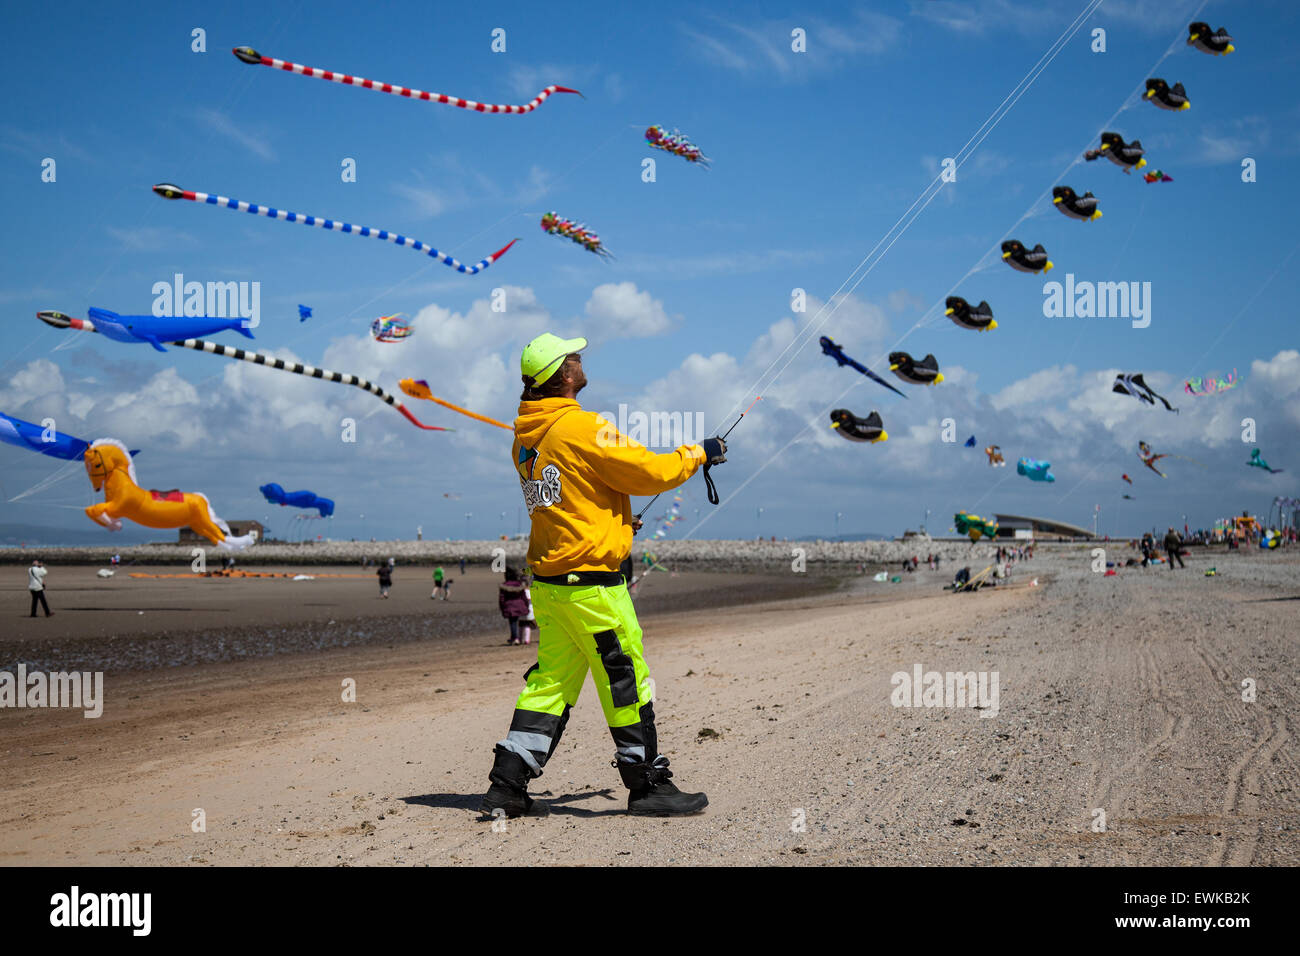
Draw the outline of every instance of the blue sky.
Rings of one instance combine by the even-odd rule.
[[[257,484],[312,489],[339,502],[332,536],[488,536],[515,529],[520,496],[503,433],[410,399],[415,414],[458,431],[424,434],[364,393],[181,350],[166,352],[43,327],[36,310],[149,312],[156,281],[260,282],[259,348],[396,386],[398,377],[428,378],[436,394],[507,421],[515,414],[519,347],[542,329],[589,337],[587,408],[703,412],[711,429],[764,393],[716,476],[726,503],[712,510],[694,479],[678,529],[706,537],[818,534],[839,531],[898,533],[925,520],[941,531],[958,508],[1053,515],[1113,532],[1212,519],[1297,493],[1300,371],[1290,280],[1300,260],[1293,224],[1300,139],[1294,4],[1106,1],[1090,15],[942,188],[926,188],[1090,3],[917,0],[910,3],[617,6],[497,4],[492,11],[442,4],[145,4],[114,12],[88,2],[1,14],[11,46],[37,53],[11,76],[0,154],[9,224],[0,279],[0,412],[139,447],[142,483],[206,491],[223,518],[266,517],[282,532],[292,512],[262,504]],[[517,236],[524,240],[483,274],[468,278],[406,249],[153,196],[157,181],[406,233],[472,263]],[[80,473],[12,502],[59,467],[45,458],[0,445],[0,523],[78,526],[93,493]],[[304,64],[483,101],[524,103],[549,83],[578,87],[586,98],[556,95],[529,115],[482,115],[247,66],[228,52],[236,44]],[[1152,323],[1043,316],[1044,281],[1151,282]],[[817,354],[820,333],[885,375],[891,348],[937,356],[948,380],[899,398]],[[1104,127],[1140,141],[1173,182],[1150,185],[1108,163],[1080,161]],[[835,438],[824,413],[839,406],[882,413],[891,440],[864,448]],[[714,160],[709,171],[646,147],[641,133],[652,122],[682,129]],[[617,258],[607,262],[538,228],[547,209],[587,222]],[[1015,273],[989,252],[1010,235],[1047,248],[1057,268],[1044,277]],[[1167,50],[1156,74],[1186,84],[1192,109],[1166,113],[1132,95]],[[942,318],[942,299],[955,293],[992,304],[1000,327],[980,335]],[[1056,213],[1046,195],[1059,182],[1100,197],[1103,219],[1081,224]],[[1195,11],[1236,38],[1236,53],[1212,58],[1182,44]],[[1182,410],[1177,416],[1109,392],[1116,371],[1138,372]],[[395,347],[369,341],[369,320],[396,311],[415,317],[416,336]],[[1236,369],[1244,384],[1223,396],[1185,396],[1184,378]],[[1019,455],[1052,460],[1057,483],[1039,486],[1009,475]],[[1246,468],[1240,421],[1249,416],[1275,476]],[[1137,461],[1137,440],[1200,463],[1170,460],[1162,481]],[[1012,467],[994,470],[961,440],[1000,444]],[[863,279],[830,315],[818,311],[845,280]],[[897,239],[865,276],[854,270],[883,238]],[[889,230],[918,198],[931,200],[901,233]],[[358,441],[340,442],[342,417],[358,419]],[[791,289],[806,289],[809,310],[791,313]],[[955,419],[959,443],[941,442],[942,419]],[[506,290],[507,312],[490,311],[494,288]],[[192,52],[192,29],[206,30],[206,53]],[[40,181],[44,158],[56,160],[56,182]],[[656,182],[641,181],[644,158],[657,160]],[[1257,182],[1241,181],[1245,157],[1256,160]],[[791,51],[793,29],[806,31],[807,52]],[[344,158],[356,160],[356,183],[340,178]],[[506,53],[491,52],[496,27],[506,30]],[[1106,52],[1091,51],[1096,27],[1106,30]]]

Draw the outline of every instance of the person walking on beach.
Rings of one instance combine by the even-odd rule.
[[[528,606],[525,594],[525,586],[518,571],[512,567],[506,567],[504,574],[504,580],[499,589],[499,608],[502,615],[508,621],[510,633],[508,644],[515,645],[522,643],[520,632],[520,622],[527,614]]]
[[[1177,560],[1179,568],[1185,567],[1181,555],[1182,542],[1181,538],[1172,525],[1170,526],[1164,540],[1164,546],[1167,553],[1168,564],[1171,571],[1174,569],[1174,561]]]
[[[386,563],[378,565],[377,574],[382,599],[387,599],[389,596],[389,591],[392,585],[392,567]]]
[[[587,383],[579,353],[588,345],[583,338],[565,340],[547,332],[527,344],[520,359],[524,386],[510,459],[517,470],[531,524],[527,561],[534,574],[532,597],[540,632],[537,663],[529,670],[506,737],[495,745],[490,787],[479,809],[487,815],[523,816],[533,804],[526,787],[554,754],[589,670],[615,745],[615,764],[629,793],[628,812],[633,815],[676,816],[699,812],[709,804],[704,793],[682,793],[672,782],[668,759],[660,753],[653,705],[653,686],[642,648],[642,635],[620,566],[631,551],[633,524],[629,495],[654,495],[680,486],[701,467],[724,463],[727,445],[718,437],[658,455],[626,437],[599,415],[583,410],[575,398]]]
[[[441,597],[445,597],[444,590],[444,571],[441,566],[437,566],[433,572],[434,589],[431,595],[431,599],[437,599]]]
[[[47,571],[39,559],[34,561],[28,570],[29,578],[29,589],[31,596],[30,616],[35,619],[38,602],[44,610],[44,614],[47,618],[53,614],[49,607],[46,599],[44,581]]]
[[[462,576],[464,576],[466,567],[466,557],[461,557],[459,561],[459,571]]]

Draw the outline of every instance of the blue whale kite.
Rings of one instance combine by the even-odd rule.
[[[269,502],[283,506],[294,507],[303,509],[314,508],[318,509],[321,517],[330,517],[334,513],[335,505],[333,500],[321,497],[312,492],[306,490],[291,492],[287,492],[277,483],[269,483],[260,487],[259,490]]]
[[[89,444],[84,440],[29,422],[0,413],[0,441],[68,461],[81,460]]]
[[[129,343],[148,343],[159,351],[166,351],[162,343],[180,341],[227,330],[236,331],[250,339],[254,337],[247,325],[248,320],[243,318],[175,317],[162,317],[135,315],[120,315],[111,311],[92,307],[88,313],[89,319],[77,319],[56,311],[42,311],[37,313],[38,318],[56,328],[98,332],[113,340]]]

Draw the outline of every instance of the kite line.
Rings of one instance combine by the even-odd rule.
[[[769,387],[785,370],[807,343],[834,314],[847,296],[854,291],[928,206],[943,188],[944,174],[942,170],[921,192],[907,209],[845,279],[813,318],[808,328],[802,329],[760,375],[753,387],[755,391],[781,359],[794,347],[795,352],[764,386]],[[954,156],[956,169],[965,163],[993,130],[1018,102],[1061,51],[1086,20],[1101,4],[1102,0],[1089,0],[1084,9],[1053,43]],[[736,409],[734,405],[724,420]]]

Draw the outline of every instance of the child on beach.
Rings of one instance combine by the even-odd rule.
[[[385,599],[389,598],[389,591],[392,585],[392,568],[386,563],[380,565],[377,571],[381,597]]]

